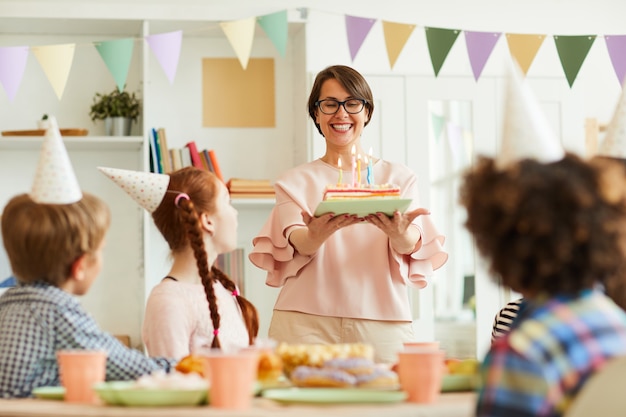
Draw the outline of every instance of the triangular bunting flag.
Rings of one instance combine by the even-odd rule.
[[[626,72],[626,35],[604,35],[605,41],[612,64],[620,85],[624,84]]]
[[[478,81],[486,63],[494,48],[501,34],[496,32],[483,32],[465,31],[465,37],[468,54],[475,80]]]
[[[432,113],[431,114],[431,121],[436,141],[440,138],[442,131],[446,121],[445,117]]]
[[[222,29],[229,41],[239,60],[241,65],[244,70],[247,68],[248,62],[251,52],[254,36],[254,32],[256,19],[254,16],[249,18],[227,22],[221,22],[220,25]]]
[[[410,24],[404,24],[386,21],[382,21],[383,25],[383,29],[389,62],[392,70],[396,62],[396,61],[414,29],[416,25]]]
[[[506,37],[509,49],[511,55],[517,62],[524,75],[527,75],[528,70],[545,38],[547,35],[531,34],[508,34],[507,32]]]
[[[182,30],[177,31],[146,36],[145,38],[147,42],[170,82],[172,85],[176,73],[179,60],[182,41]]]
[[[288,30],[287,10],[258,17],[259,24],[268,36],[280,54],[280,55],[284,57],[286,53],[286,49]]]
[[[75,44],[64,44],[60,45],[40,46],[30,48],[42,67],[59,100],[62,98],[72,64],[75,50]]]
[[[567,36],[555,35],[554,38],[560,60],[570,87],[571,88],[584,61],[596,37],[595,35]]]
[[[0,82],[3,86],[6,92],[10,102],[12,102],[15,97],[21,83],[26,65],[29,49],[27,46],[18,46],[14,47],[0,47]]]
[[[364,41],[377,19],[367,18],[363,18],[354,16],[346,15],[345,20],[349,48],[352,61],[354,60]]]
[[[113,77],[120,92],[124,90],[131,62],[132,54],[134,46],[134,41],[132,38],[97,42],[95,46]]]
[[[430,27],[426,27],[425,32],[431,60],[436,77],[437,76],[447,56],[460,33],[460,30],[452,29],[446,29]]]

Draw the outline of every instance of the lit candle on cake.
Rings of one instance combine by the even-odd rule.
[[[372,149],[370,146],[369,153],[369,158],[367,158],[367,181],[368,185],[373,185],[374,181],[373,180],[373,174]]]
[[[351,150],[351,154],[352,166],[351,165],[352,173],[352,185],[356,187],[356,150],[355,145],[353,145]]]
[[[339,157],[338,162],[339,174],[338,185],[341,186],[342,182],[342,171],[343,173],[342,166],[342,162],[341,157]]]
[[[357,183],[360,187],[361,181],[361,156],[362,155],[358,154],[357,161]]]

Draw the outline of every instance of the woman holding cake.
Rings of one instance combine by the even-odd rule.
[[[378,212],[363,216],[328,213],[315,218],[314,211],[321,201],[326,186],[336,182],[341,172],[339,160],[347,167],[355,152],[365,155],[360,140],[364,127],[369,123],[374,107],[372,92],[364,77],[353,68],[338,65],[325,68],[317,76],[308,101],[309,114],[326,143],[325,155],[316,160],[288,170],[275,183],[276,205],[258,236],[253,239],[254,248],[249,257],[255,265],[267,271],[267,285],[282,288],[275,305],[268,335],[277,341],[291,343],[352,343],[365,342],[373,345],[377,362],[391,363],[396,361],[396,352],[402,348],[402,343],[414,340],[407,285],[424,288],[431,273],[446,262],[447,255],[442,248],[444,237],[438,233],[428,215],[428,210],[420,207],[416,175],[404,165],[381,160],[372,161],[373,174],[377,183],[393,184],[401,189],[401,197],[413,201],[404,213],[396,212],[390,217]]]

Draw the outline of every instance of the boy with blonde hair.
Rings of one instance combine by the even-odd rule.
[[[157,369],[171,370],[172,361],[161,358],[148,358],[140,352],[127,348],[111,335],[101,330],[93,319],[81,306],[74,296],[86,294],[102,269],[102,254],[106,235],[110,222],[110,213],[106,204],[96,196],[80,191],[58,130],[56,126],[48,130],[41,154],[38,170],[31,193],[18,195],[12,198],[5,207],[1,219],[3,243],[18,284],[0,296],[0,397],[28,397],[36,387],[60,385],[56,351],[68,349],[103,350],[107,352],[106,380],[126,380],[133,379]]]

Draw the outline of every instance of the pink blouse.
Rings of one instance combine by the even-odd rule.
[[[208,304],[203,285],[172,281],[165,279],[152,289],[147,302],[142,332],[143,341],[150,357],[166,357],[179,359],[193,352],[195,348],[201,345],[210,345],[213,338],[213,327],[209,312]],[[219,337],[223,349],[248,347],[248,333],[238,304],[234,296],[219,283],[215,281],[214,289],[220,315]]]
[[[266,284],[273,287],[282,287],[274,309],[326,316],[395,321],[412,321],[407,286],[425,287],[429,276],[446,262],[448,254],[442,248],[444,237],[438,233],[429,216],[419,216],[413,224],[420,229],[422,242],[420,249],[410,255],[401,255],[391,248],[388,237],[376,227],[366,222],[337,230],[311,257],[298,254],[288,241],[289,234],[296,228],[304,227],[301,212],[313,213],[320,202],[325,186],[338,181],[338,169],[318,159],[287,171],[275,182],[276,204],[262,229],[253,240],[254,248],[248,257],[254,265],[267,271]],[[390,183],[400,186],[403,198],[413,199],[408,211],[420,207],[416,175],[406,166],[380,160],[373,167],[375,183]]]

